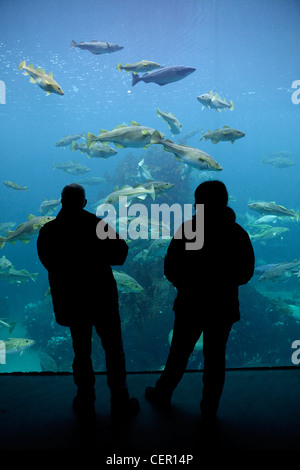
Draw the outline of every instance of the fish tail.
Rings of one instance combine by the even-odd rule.
[[[122,66],[120,62],[118,62],[116,68],[118,71],[121,71],[123,67]]]
[[[30,276],[31,280],[34,282],[38,281],[37,280],[38,273],[32,273]]]
[[[154,185],[152,185],[150,189],[150,193],[149,193],[153,200],[155,200],[155,194]]]
[[[232,99],[229,103],[230,105],[229,110],[232,111],[234,110],[234,103]]]
[[[298,223],[299,219],[299,211],[297,211],[295,215],[296,216],[296,220]]]
[[[5,245],[6,243],[6,239],[4,237],[0,237],[0,249],[2,249]]]
[[[73,152],[77,150],[79,147],[77,143],[73,140],[70,146],[70,150]]]
[[[136,85],[136,83],[138,83],[141,79],[139,75],[137,74],[133,74],[132,72],[132,87]]]
[[[161,116],[161,112],[159,108],[157,110],[157,116],[161,117],[159,116]]]
[[[70,45],[70,49],[71,49],[77,45],[77,43],[73,40],[72,40]]]
[[[156,144],[163,143],[163,139],[162,141],[160,134],[156,129],[151,136],[150,141],[151,144]]]
[[[18,68],[19,71],[23,69],[25,66],[26,68],[26,61],[24,60],[20,62]]]
[[[89,149],[94,145],[97,140],[97,136],[93,135],[92,133],[88,132],[86,142]]]

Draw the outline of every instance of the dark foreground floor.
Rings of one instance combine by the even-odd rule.
[[[110,458],[140,456],[146,461],[152,455],[172,455],[173,463],[183,455],[192,455],[195,463],[204,451],[231,450],[300,450],[300,368],[284,369],[239,370],[227,371],[226,382],[216,425],[214,429],[207,429],[202,422],[199,406],[202,383],[202,372],[186,373],[174,394],[173,405],[169,413],[164,413],[154,408],[144,399],[144,390],[147,385],[154,385],[158,374],[128,374],[128,382],[131,395],[140,399],[141,409],[140,414],[129,423],[121,427],[114,424],[110,418],[109,397],[105,375],[96,375],[97,394],[95,423],[91,427],[80,421],[74,414],[71,405],[75,391],[72,375],[13,375],[0,375],[1,400],[0,405],[0,450],[54,450],[97,451],[103,462],[110,463]]]

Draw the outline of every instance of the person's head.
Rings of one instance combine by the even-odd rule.
[[[216,211],[224,210],[228,203],[228,193],[225,184],[220,181],[215,180],[211,181],[207,181],[200,184],[196,189],[194,194],[195,198],[195,204],[204,204],[208,209],[212,208],[215,212]]]
[[[80,185],[76,183],[71,183],[63,188],[61,195],[61,202],[63,209],[70,211],[76,211],[80,210],[84,208],[87,202],[85,196],[85,192],[84,188]]]

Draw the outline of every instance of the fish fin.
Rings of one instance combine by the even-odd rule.
[[[30,239],[28,239],[22,238],[24,239],[19,239],[20,241],[21,242],[25,244],[28,244],[30,241]]]
[[[151,185],[150,192],[150,196],[151,196],[154,201],[155,199],[155,194],[154,185]]]
[[[139,199],[144,200],[146,197],[146,195],[140,195],[136,197]]]
[[[130,126],[142,126],[140,124],[135,121],[131,120],[133,121],[130,121]]]
[[[30,78],[30,83],[31,83],[35,84],[36,82],[36,81],[31,75]]]
[[[144,158],[138,163],[138,167],[143,165],[144,163]]]
[[[213,144],[217,144],[219,141],[215,139],[211,139],[211,141]],[[207,139],[206,138],[206,140],[207,140]]]
[[[234,144],[234,140],[233,141],[232,139],[231,144]]]
[[[229,110],[232,111],[234,110],[234,103],[232,99],[229,103],[230,105]]]
[[[114,188],[113,192],[118,191],[119,190],[119,186],[118,185]]]
[[[23,69],[25,66],[26,68],[26,61],[24,60],[20,62],[18,68],[19,71]]]
[[[4,237],[0,237],[0,249],[2,249],[5,245],[6,243],[6,239]]]
[[[11,322],[9,325],[9,330],[8,328],[9,333],[12,333],[13,329],[14,330],[16,323],[17,322]]]
[[[73,152],[77,150],[79,148],[77,143],[73,140],[70,146],[70,150]]]
[[[115,143],[116,148],[120,149],[125,148],[125,146],[119,143]]]
[[[156,129],[155,132],[151,135],[150,142],[152,144],[156,144],[163,143],[163,139],[161,138],[160,134]]]
[[[142,134],[146,136],[149,135],[149,131],[145,130],[142,130]]]
[[[118,71],[121,71],[123,67],[122,66],[120,62],[118,62],[116,68]]]
[[[48,74],[47,74],[50,78],[54,79],[54,77],[53,72],[48,72]]]
[[[93,135],[92,133],[88,132],[86,142],[89,149],[94,145],[97,140],[97,136]]]
[[[17,241],[15,240],[11,240],[13,241],[9,240],[8,241],[13,245],[15,245]]]
[[[138,82],[142,80],[142,79],[137,73],[135,74],[132,73],[132,87],[136,85]]]
[[[160,116],[158,117],[162,116],[161,112],[158,107],[157,112],[157,116]]]
[[[121,129],[129,126],[127,126],[127,125],[123,123],[123,124],[118,125],[113,128],[113,130]],[[106,132],[108,132],[107,130]]]
[[[29,214],[27,217],[27,219],[28,221],[33,219],[37,217],[36,216],[32,214]]]
[[[72,40],[70,45],[70,49],[71,49],[76,46],[77,46],[77,43],[73,40]]]
[[[132,189],[132,186],[125,184],[127,185],[122,186],[121,189],[121,190],[126,189]]]

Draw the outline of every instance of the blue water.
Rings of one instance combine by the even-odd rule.
[[[14,221],[18,225],[26,220],[28,214],[40,215],[38,210],[43,199],[59,198],[63,186],[77,179],[58,170],[52,170],[52,163],[75,159],[92,170],[86,176],[109,177],[105,184],[85,188],[90,204],[106,196],[116,185],[131,184],[139,159],[146,158],[150,149],[122,149],[109,160],[88,157],[54,146],[65,135],[87,132],[98,134],[101,129],[111,130],[119,124],[134,121],[159,130],[175,141],[193,129],[211,130],[227,125],[241,130],[247,135],[234,143],[221,142],[216,145],[203,139],[199,144],[200,132],[185,143],[206,151],[222,165],[223,171],[212,176],[223,180],[234,199],[231,204],[241,224],[246,227],[246,212],[257,217],[247,206],[249,199],[272,201],[299,211],[300,148],[299,143],[300,106],[292,103],[292,82],[300,79],[299,55],[300,33],[299,27],[300,1],[266,0],[262,1],[142,0],[79,1],[53,0],[46,6],[35,0],[0,0],[0,80],[5,82],[6,104],[0,104],[1,182],[11,180],[29,188],[26,192],[13,190],[0,184],[1,222]],[[40,370],[38,351],[44,351],[56,361],[59,370],[69,370],[71,361],[70,343],[67,330],[54,325],[51,304],[45,304],[44,295],[48,287],[47,276],[36,255],[36,237],[27,244],[6,245],[0,252],[17,268],[39,273],[37,281],[19,285],[0,279],[1,318],[18,322],[12,336],[33,338],[37,344],[22,354],[8,356],[6,365],[0,363],[0,370]],[[272,301],[300,304],[298,279],[293,275],[288,281],[261,285],[254,276],[243,304],[242,321],[236,327],[229,349],[228,366],[271,365],[291,365],[291,342],[299,338],[299,322],[279,309],[275,316]],[[121,310],[129,370],[156,370],[164,364],[168,348],[168,335],[172,325],[172,301],[175,294],[162,277],[162,258],[156,261],[152,274],[149,265],[133,262],[130,256],[123,268],[141,283],[146,291],[142,294],[121,294]],[[161,87],[153,83],[131,86],[131,75],[116,69],[116,63],[133,63],[145,59],[165,65],[183,65],[196,68],[196,72],[181,81]],[[284,221],[289,230],[282,239],[253,243],[258,264],[291,261],[299,257],[299,223]],[[194,189],[205,177],[193,169],[183,192],[173,168],[181,167],[170,153],[162,152],[157,160],[165,163],[160,178],[175,183],[167,201],[191,203]],[[21,60],[52,73],[64,92],[64,96],[46,94],[17,68]],[[87,51],[69,48],[72,39],[77,42],[98,39],[121,45],[124,49],[115,53],[96,56]],[[202,107],[196,97],[215,89],[225,100],[234,100],[235,110],[218,112]],[[277,168],[262,163],[263,155],[286,150],[296,165],[289,168]],[[157,108],[174,113],[182,124],[181,136],[172,137],[167,125],[155,112]],[[191,359],[190,367],[202,368],[203,360],[200,350]],[[52,347],[51,338],[66,338],[67,349]],[[161,282],[164,289],[156,306],[150,301]],[[130,153],[135,163],[126,171],[120,165]],[[5,340],[9,335],[6,329],[0,329],[0,339]],[[102,369],[104,359],[98,351],[97,366]],[[246,346],[242,338],[250,338]]]

